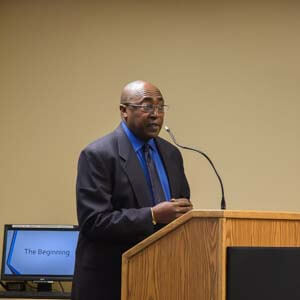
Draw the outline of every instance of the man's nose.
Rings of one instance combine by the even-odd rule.
[[[159,114],[159,106],[154,105],[150,115],[158,116]]]

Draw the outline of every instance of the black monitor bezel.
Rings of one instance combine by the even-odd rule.
[[[79,233],[79,229],[77,225],[46,225],[40,224],[36,225],[30,224],[25,224],[21,225],[17,224],[4,224],[3,241],[3,247],[1,265],[1,280],[6,281],[36,281],[40,282],[63,281],[72,281],[74,275],[59,275],[31,274],[24,274],[20,275],[12,274],[5,274],[5,264],[6,250],[7,234],[8,230],[20,230],[43,231],[78,231]]]

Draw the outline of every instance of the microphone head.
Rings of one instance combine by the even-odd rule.
[[[170,130],[168,126],[166,126],[164,127],[167,132],[170,132]]]

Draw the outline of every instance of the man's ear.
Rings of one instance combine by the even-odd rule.
[[[126,107],[127,106],[120,104],[119,109],[120,107],[121,118],[126,121],[127,119],[127,115],[128,117]]]

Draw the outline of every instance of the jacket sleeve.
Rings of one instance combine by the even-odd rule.
[[[85,149],[80,156],[78,164],[78,171],[76,187],[77,209],[78,220],[81,231],[89,238],[95,240],[103,239],[118,242],[122,241],[132,243],[138,242],[154,232],[150,207],[138,208],[127,208],[115,209],[112,202],[114,184],[113,179],[113,172],[111,166],[99,155]]]

